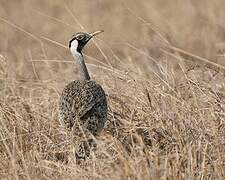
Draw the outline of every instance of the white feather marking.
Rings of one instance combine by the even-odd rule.
[[[70,49],[71,53],[74,55],[78,53],[77,50],[78,45],[78,41],[76,39],[72,41]]]
[[[77,40],[73,40],[71,44],[70,50],[73,56],[78,63],[81,64],[82,58],[81,52],[80,54],[77,50],[78,45],[78,41]]]

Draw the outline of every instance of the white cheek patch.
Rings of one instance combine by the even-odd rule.
[[[79,63],[80,59],[82,59],[82,57],[81,52],[80,54],[77,50],[78,45],[78,41],[77,40],[73,40],[75,41],[72,41],[71,45],[70,50],[74,58],[75,58]]]
[[[77,50],[78,45],[78,41],[77,40],[73,40],[71,44],[70,51],[71,49],[72,54],[74,54],[78,53]]]

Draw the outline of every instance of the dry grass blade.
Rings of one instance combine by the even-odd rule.
[[[176,47],[172,47],[172,45],[170,48],[175,51],[181,53],[185,55],[187,55],[194,58],[196,60],[200,61],[209,65],[213,65],[212,66],[220,69],[221,70],[225,71],[225,67],[219,64],[215,63],[211,60],[201,57],[186,51]]]
[[[61,47],[68,49],[68,46],[65,45],[61,43],[56,41],[43,36],[41,36],[41,38],[54,44]]]
[[[225,45],[224,41],[225,21],[225,0],[183,1],[174,0],[170,1],[149,0],[135,1],[91,1],[85,0],[67,1],[53,0],[37,1],[24,0],[22,1],[0,1],[0,138],[0,179],[100,179],[138,179],[225,179],[225,100],[224,59]],[[92,78],[103,87],[107,95],[108,105],[108,120],[104,129],[95,140],[97,145],[96,149],[91,152],[90,157],[80,164],[76,163],[73,152],[74,148],[73,138],[78,137],[68,133],[60,126],[58,114],[59,97],[66,84],[79,78],[79,70],[68,48],[67,42],[73,33],[81,31],[92,32],[101,28],[105,32],[96,37],[95,41],[86,47],[83,54]]]

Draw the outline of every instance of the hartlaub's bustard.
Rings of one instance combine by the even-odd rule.
[[[107,118],[107,102],[105,93],[101,86],[91,79],[90,77],[81,51],[90,39],[103,31],[97,31],[92,33],[87,33],[81,32],[74,34],[69,42],[69,47],[71,52],[73,56],[76,60],[79,66],[81,74],[82,80],[77,80],[73,81],[67,85],[64,89],[60,98],[59,105],[59,113],[60,123],[74,134],[74,152],[77,159],[85,159],[89,155],[90,151],[94,144],[93,136],[96,136],[103,128]]]

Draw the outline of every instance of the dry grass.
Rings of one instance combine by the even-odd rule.
[[[0,178],[5,179],[225,179],[225,83],[224,79],[225,25],[225,1],[221,0],[214,1],[208,0],[181,0],[165,1],[161,0],[141,1],[100,0],[96,1],[82,0],[71,1],[49,0],[32,1],[28,0],[12,1],[0,0],[0,99]],[[97,138],[98,148],[87,161],[80,165],[75,164],[72,152],[72,145],[70,138],[61,133],[57,115],[57,104],[59,95],[62,89],[68,82],[78,78],[78,70],[66,46],[68,40],[71,34],[84,29],[90,31],[98,29],[105,29],[104,33],[86,48],[86,59],[93,78],[102,85],[108,94],[109,110],[108,123],[101,135]]]

